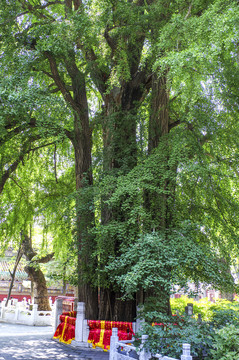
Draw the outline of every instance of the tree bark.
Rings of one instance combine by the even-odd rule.
[[[136,315],[136,299],[130,300],[122,300],[122,293],[111,287],[107,289],[103,288],[100,288],[100,300],[99,315],[99,319],[114,321],[135,321]]]
[[[76,201],[77,231],[78,263],[78,300],[86,303],[86,317],[89,319],[98,319],[98,293],[97,288],[92,285],[94,273],[93,265],[97,261],[91,258],[96,246],[94,236],[90,233],[94,225],[94,202],[92,190],[93,180],[92,174],[91,145],[91,131],[89,126],[88,105],[84,79],[77,70],[72,80],[74,96],[74,100],[80,110],[74,116],[74,133],[73,142],[75,158],[75,171],[77,196]]]
[[[38,305],[38,310],[42,311],[46,311],[51,310],[48,295],[47,287],[45,278],[43,273],[40,268],[39,263],[42,262],[46,262],[50,260],[53,256],[53,254],[48,254],[50,255],[40,259],[35,260],[33,259],[36,255],[36,252],[32,249],[31,238],[27,235],[23,233],[23,237],[22,244],[23,252],[29,264],[24,268],[33,283],[34,303]]]
[[[164,75],[158,78],[157,74],[154,72],[152,79],[152,88],[151,105],[150,109],[151,109],[149,124],[148,133],[149,133],[148,137],[148,148],[149,154],[158,147],[161,138],[169,132],[169,92],[167,88],[167,75]]]
[[[119,174],[125,175],[137,165],[136,120],[137,112],[139,104],[145,90],[144,86],[142,86],[142,77],[139,82],[131,81],[123,83],[121,87],[114,87],[111,91],[105,98],[105,102],[104,106],[105,112],[103,128],[104,159],[103,164],[105,174],[110,174],[116,178]],[[114,286],[107,289],[100,288],[100,318],[109,319],[120,321],[134,321],[136,316],[136,300],[122,300],[122,294]],[[122,209],[121,203],[117,207],[111,210],[105,202],[110,197],[110,193],[102,199],[103,204],[102,206],[101,221],[103,226],[109,224],[112,220],[123,224],[127,219],[127,215]],[[120,246],[123,239],[118,239],[114,235],[110,241],[114,244],[114,255],[117,257],[120,253]],[[134,225],[138,228],[138,223]],[[128,231],[132,230],[132,226]]]
[[[136,33],[133,39],[128,35],[122,34],[116,37],[112,34],[111,29],[106,25],[104,36],[107,44],[111,53],[111,61],[108,69],[103,71],[98,62],[97,57],[92,48],[85,48],[85,55],[91,66],[91,75],[92,79],[100,93],[104,102],[103,109],[103,120],[102,124],[103,136],[103,166],[104,174],[113,176],[115,179],[120,175],[125,175],[137,165],[136,119],[137,111],[144,94],[149,87],[150,81],[146,65],[143,70],[140,64],[142,51],[145,37],[142,30]],[[109,288],[100,287],[100,303],[99,316],[104,319],[109,318],[118,320],[127,319],[131,322],[135,315],[135,301],[123,302],[122,297],[118,290],[108,281]],[[113,222],[124,223],[127,215],[123,210],[120,203],[116,208],[110,208],[106,202],[110,198],[111,194],[110,193],[102,195],[101,221],[102,227]],[[122,41],[125,45],[124,49],[128,64],[128,73],[130,79],[124,79],[124,75],[119,74],[119,85],[115,86],[109,88],[109,78],[113,68],[117,67],[118,61],[115,56],[116,51],[122,47]],[[120,247],[122,240],[116,236],[107,232],[107,242],[112,244],[113,251],[115,256],[120,255]],[[139,1],[132,5],[134,9],[139,15],[144,13],[144,9],[139,8],[145,3]],[[111,10],[114,15],[118,6],[116,2],[112,6]],[[119,26],[115,16],[113,15],[113,21],[116,28]],[[102,267],[108,262],[105,258]],[[130,310],[125,310],[128,306]]]
[[[92,278],[94,274],[91,256],[95,248],[95,241],[90,232],[94,226],[94,216],[93,195],[90,190],[93,184],[91,156],[92,138],[89,122],[88,104],[86,91],[85,76],[76,65],[75,56],[73,52],[69,51],[67,58],[64,59],[66,69],[71,80],[73,96],[68,89],[58,70],[56,59],[50,52],[45,52],[45,57],[48,59],[51,70],[52,77],[57,87],[61,92],[66,102],[72,108],[74,123],[74,129],[68,136],[74,148],[75,163],[76,199],[76,223],[77,245],[78,267],[78,300],[86,303],[86,317],[90,319],[98,319],[98,299],[97,288],[92,286]],[[66,3],[67,11],[71,8],[70,3]]]
[[[164,169],[164,173],[167,173],[169,169],[169,150],[167,140],[163,138],[169,133],[169,91],[167,87],[167,73],[159,77],[154,72],[152,80],[151,109],[148,130],[148,151],[150,155],[155,150],[156,150],[161,141],[165,141],[164,152],[160,157],[161,161],[160,167]],[[169,193],[172,188],[171,178],[167,178],[162,181],[159,174],[154,185],[162,189],[162,193],[158,194],[153,191],[145,191],[144,195],[145,199],[145,208],[150,216],[150,220],[148,224],[146,224],[146,231],[163,231],[165,235],[165,241],[168,241],[166,231],[172,224],[172,210],[169,204],[171,197],[175,192]],[[155,308],[160,312],[170,315],[171,314],[170,301],[170,291],[166,288],[148,290],[144,295],[145,311]],[[170,269],[168,269],[168,274],[170,277]]]

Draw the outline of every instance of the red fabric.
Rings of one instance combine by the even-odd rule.
[[[67,311],[69,312],[63,312],[62,315],[68,316],[76,318],[76,316],[77,312],[75,311],[69,311],[71,312]]]
[[[76,318],[65,315],[60,315],[60,321],[61,321],[57,328],[55,333],[53,337],[59,339],[59,341],[69,344],[75,337],[75,324]],[[71,313],[73,312],[68,312]]]
[[[61,322],[58,326],[53,337],[54,338],[60,338],[61,335],[63,331],[64,326],[64,322]]]
[[[88,320],[89,331],[88,342],[92,343],[93,347],[97,346],[101,347],[106,350],[110,348],[110,338],[112,334],[112,328],[118,328],[118,332],[119,340],[131,340],[134,334],[131,322],[122,322],[108,321],[92,320]],[[54,337],[67,344],[71,343],[71,340],[75,338],[75,324],[76,318],[69,315],[76,315],[76,312],[64,312],[60,317],[60,323],[55,332]]]
[[[106,330],[104,331],[103,344],[103,348],[105,349],[109,349],[110,345],[110,338],[112,334],[112,330]]]
[[[90,330],[95,329],[101,329],[102,327],[102,322],[103,324],[103,328],[106,330],[110,330],[113,328],[118,328],[118,330],[120,330],[134,334],[132,326],[132,322],[124,322],[108,321],[92,320],[88,320],[88,325]]]
[[[97,328],[95,329],[91,329],[89,333],[88,342],[90,342],[94,344],[98,343],[100,339],[100,335],[101,329],[97,329]]]
[[[93,347],[98,346],[104,348],[105,350],[110,348],[110,338],[112,334],[112,328],[118,328],[118,332],[119,340],[131,340],[134,334],[131,322],[122,322],[108,321],[92,320],[88,320],[89,332],[88,342],[92,343]]]
[[[65,330],[62,336],[62,342],[67,343],[71,343],[72,340],[75,339],[75,326],[71,325],[72,324],[67,324],[65,328]]]

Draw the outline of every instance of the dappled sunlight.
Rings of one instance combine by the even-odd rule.
[[[68,345],[62,344],[52,339],[53,335],[53,327],[28,326],[24,325],[1,323],[0,321],[0,360],[54,360],[89,360],[93,358],[100,360],[108,360],[108,353],[95,351],[88,349],[74,348]]]
[[[41,341],[39,340],[27,340],[23,339],[21,342],[21,346],[16,347],[16,341],[14,340],[9,341],[6,345],[1,347],[1,356],[8,356],[5,358],[20,359],[64,359],[69,358],[68,354],[64,350],[64,348],[55,347],[55,344],[50,340]]]
[[[30,328],[28,332],[20,333],[18,331],[14,331],[14,329],[11,333],[0,333],[0,338],[3,337],[15,337],[15,336],[19,337],[23,337],[37,335],[42,336],[38,334],[36,330],[34,333],[34,329],[32,332]],[[46,332],[45,336],[48,336],[50,339],[53,335],[53,332]],[[2,328],[1,327],[1,332],[2,332]]]
[[[77,360],[81,359],[80,354],[75,351],[75,350],[65,346],[63,346],[55,342],[50,339],[28,339],[24,336],[20,340],[11,338],[8,342],[2,339],[0,346],[0,360],[5,360],[22,359],[29,360],[36,359],[41,360],[50,359],[61,360],[68,359]]]

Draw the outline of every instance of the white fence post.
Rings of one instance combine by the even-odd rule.
[[[142,312],[143,308],[142,304],[141,306],[137,306],[136,314],[137,318],[136,316],[135,332],[140,332],[138,331],[142,330],[142,325],[145,321],[144,319],[140,318],[140,316]]]
[[[31,313],[32,325],[36,324],[37,323],[38,313],[38,306],[37,304],[33,304],[32,312]]]
[[[85,330],[86,332],[85,321],[85,303],[83,302],[78,302],[77,305],[77,312],[75,326],[75,340],[72,341],[71,344],[72,345],[76,347],[78,346],[85,347],[89,347],[89,345],[87,341],[85,342],[86,337]]]
[[[4,299],[1,304],[1,318],[4,318],[4,312],[6,308],[5,307],[6,302]]]
[[[83,342],[83,324],[85,317],[85,303],[83,302],[78,302],[77,307],[77,313],[75,327],[75,341],[82,342]]]
[[[54,305],[54,313],[55,311],[54,319],[54,332],[55,332],[57,328],[60,323],[60,318],[59,320],[61,313],[62,315],[63,309],[63,298],[56,298]]]
[[[116,343],[117,343],[119,339],[118,336],[118,328],[112,328],[112,334],[110,340],[110,349],[109,360],[115,360],[117,359],[116,355],[117,351]]]
[[[83,320],[83,342],[86,343],[87,343],[89,334],[89,328],[87,320],[85,320],[87,319]]]
[[[148,335],[142,335],[141,343],[140,347],[139,360],[146,360],[150,359],[151,355],[148,351],[145,350],[144,345],[148,338]]]
[[[16,303],[15,312],[15,316],[14,320],[17,322],[19,314],[20,308],[20,303],[18,302]]]
[[[183,355],[181,355],[181,360],[192,360],[192,356],[190,354],[190,344],[183,344]]]

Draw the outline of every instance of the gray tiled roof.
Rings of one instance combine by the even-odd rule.
[[[11,277],[10,272],[12,272],[14,267],[14,263],[11,262],[10,259],[4,258],[6,259],[0,259],[0,280],[11,280]],[[24,270],[24,265],[20,262],[17,268],[17,270],[15,274],[15,280],[26,280],[28,277],[27,273]]]

